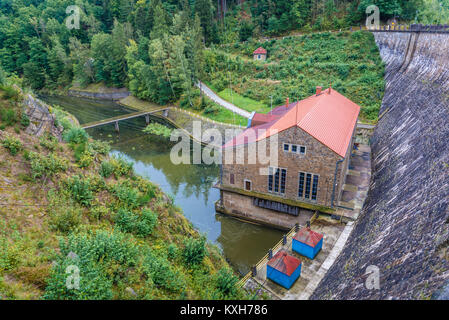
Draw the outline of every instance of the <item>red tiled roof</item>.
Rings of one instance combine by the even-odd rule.
[[[360,110],[359,106],[333,89],[327,89],[318,95],[314,95],[295,103],[278,107],[264,116],[254,115],[257,120],[254,126],[244,131],[242,135],[256,136],[256,139],[249,139],[246,143],[259,141],[296,125],[342,157],[345,157],[357,120]],[[224,144],[224,148],[240,145],[243,141],[238,136]],[[258,131],[258,129],[267,129],[265,133],[249,133],[245,131]],[[264,120],[268,122],[263,123]]]
[[[323,235],[314,231],[309,228],[305,227],[301,228],[294,237],[294,239],[302,243],[304,243],[312,247],[315,247],[323,237]]]
[[[267,52],[264,48],[260,47],[256,49],[253,53],[253,55],[256,54],[267,54]]]
[[[297,258],[290,255],[284,250],[280,250],[269,260],[268,265],[273,268],[289,276],[298,268],[301,263],[301,261]]]

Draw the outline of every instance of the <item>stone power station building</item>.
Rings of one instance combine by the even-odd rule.
[[[221,191],[220,199],[216,204],[217,211],[245,219],[279,226],[278,220],[290,221],[294,224],[302,212],[318,212],[332,213],[340,198],[353,146],[360,107],[330,87],[325,90],[318,86],[315,94],[299,102],[289,103],[288,97],[286,104],[278,107],[266,114],[254,113],[247,129],[222,146],[222,161],[220,182],[217,186]],[[266,155],[270,155],[270,139],[276,139],[278,156],[276,167],[266,163],[247,161],[260,147],[266,149]],[[232,163],[225,162],[230,152],[236,160]],[[263,168],[267,172],[263,175]]]

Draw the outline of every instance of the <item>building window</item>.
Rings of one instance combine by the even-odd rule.
[[[298,197],[308,199],[315,201],[317,200],[318,183],[319,177],[320,176],[308,173],[300,172],[299,175],[298,193]]]
[[[310,174],[306,174],[306,181],[305,194],[305,198],[308,199],[310,198],[310,194],[311,182],[312,175]]]
[[[277,168],[275,169],[274,180],[274,192],[277,193],[279,192],[279,169]]]
[[[280,192],[281,194],[285,194],[286,175],[286,169],[281,169],[281,179]]]
[[[285,194],[286,186],[286,178],[287,170],[285,169],[274,168],[270,167],[269,169],[268,184],[268,191],[276,193]]]
[[[317,198],[317,192],[318,180],[318,176],[316,175],[313,176],[312,193],[312,200],[316,200]]]
[[[258,55],[258,59],[261,59],[261,55]]]
[[[298,193],[298,197],[303,197],[304,191],[304,185],[305,177],[305,173],[301,172],[299,174],[299,184]]]
[[[230,175],[230,184],[234,184],[234,175],[232,172]]]
[[[269,167],[268,184],[268,191],[271,192],[273,191],[273,168],[271,167]]]
[[[248,180],[243,181],[245,182],[245,190],[251,191],[252,187],[251,189],[251,182],[252,181]]]
[[[293,144],[289,145],[291,144],[284,143],[283,146],[284,153],[285,152],[289,152],[289,151],[296,154],[303,154],[303,156],[306,152],[306,147],[304,146]]]

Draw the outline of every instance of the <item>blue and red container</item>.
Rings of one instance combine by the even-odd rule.
[[[292,244],[292,250],[310,259],[314,259],[315,257],[321,249],[323,244],[323,234],[321,234],[312,230],[308,227],[304,227],[297,232],[297,234],[293,237]]]
[[[290,289],[293,284],[300,276],[302,263],[301,263],[300,259],[290,255],[284,250],[280,250],[271,258],[267,264],[267,278],[277,283],[287,289]]]

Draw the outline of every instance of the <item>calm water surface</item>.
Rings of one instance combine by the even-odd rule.
[[[170,160],[170,150],[173,143],[166,139],[144,135],[141,131],[144,127],[145,121],[143,117],[120,122],[120,134],[115,133],[113,124],[86,130],[94,138],[110,142],[112,148],[111,153],[125,158],[133,162],[136,173],[147,178],[158,185],[168,194],[173,195],[176,204],[181,207],[185,215],[200,232],[206,235],[209,240],[219,246],[232,266],[239,272],[243,274],[249,271],[251,265],[255,264],[266,252],[272,246],[281,239],[283,232],[247,223],[216,213],[214,207],[215,201],[219,199],[219,190],[212,187],[219,177],[219,170],[218,166],[202,165],[174,165]],[[66,97],[43,97],[48,103],[58,105],[78,118],[81,124],[104,119],[132,112],[112,102],[96,101],[78,98]]]

